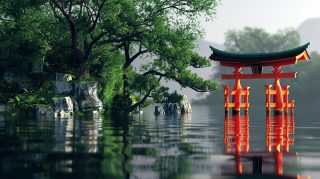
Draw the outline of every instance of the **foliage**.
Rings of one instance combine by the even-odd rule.
[[[153,95],[153,99],[158,103],[177,103],[181,101],[183,97],[183,96],[177,93],[177,91],[175,91],[171,93],[169,92],[169,88],[167,87],[162,87],[158,89],[159,90],[151,95]]]
[[[143,106],[146,101],[161,89],[162,84],[161,80],[172,80],[177,82],[183,87],[188,87],[200,92],[215,90],[218,86],[211,81],[203,79],[192,72],[192,68],[208,67],[210,64],[208,59],[199,56],[195,51],[195,41],[202,37],[203,31],[199,25],[199,17],[205,17],[209,20],[214,17],[218,0],[176,0],[172,1],[164,0],[108,0],[68,1],[64,0],[16,1],[0,0],[1,5],[0,10],[0,36],[1,40],[0,45],[0,69],[21,70],[25,74],[29,73],[29,63],[44,62],[47,73],[61,72],[71,74],[76,73],[79,80],[97,79],[102,78],[103,84],[102,96],[106,106],[110,107],[112,99],[117,96],[116,100],[125,100],[119,104],[128,104],[123,109],[128,113],[139,107]],[[138,100],[134,103],[127,103],[130,97]],[[136,62],[137,71],[131,66]]]
[[[9,107],[13,110],[17,109],[15,108],[26,109],[31,109],[36,106],[39,105],[49,105],[50,101],[54,95],[53,91],[50,90],[52,86],[52,83],[46,83],[38,90],[37,91],[24,89],[24,92],[21,94],[16,95],[14,98],[10,98],[8,102]]]
[[[117,53],[110,53],[110,55],[108,55],[102,60],[106,60],[101,62],[102,64],[101,76],[103,80],[102,99],[104,105],[106,109],[110,109],[112,106],[112,102],[114,97],[120,94],[122,94],[122,86],[123,88],[122,81],[122,64],[123,58],[121,54]]]
[[[275,34],[271,34],[265,31],[263,28],[246,27],[242,30],[238,31],[234,30],[230,30],[226,33],[225,38],[225,43],[226,51],[235,52],[244,52],[242,53],[249,52],[272,52],[289,49],[295,47],[299,45],[300,39],[299,34],[294,29],[290,29],[280,30]]]

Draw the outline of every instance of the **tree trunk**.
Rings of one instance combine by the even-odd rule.
[[[89,67],[88,63],[81,63],[80,65],[80,69],[79,74],[81,78],[88,78],[89,76]]]
[[[123,74],[123,96],[126,96],[128,93],[127,89],[128,85],[128,79],[127,72],[128,74],[127,69],[124,69]]]

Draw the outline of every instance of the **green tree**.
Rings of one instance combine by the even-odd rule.
[[[184,87],[189,87],[200,92],[213,90],[216,89],[216,85],[208,80],[204,80],[192,72],[188,67],[200,68],[205,67],[210,65],[209,61],[195,53],[195,41],[202,37],[202,29],[199,28],[197,19],[201,16],[212,18],[215,13],[216,1],[198,0],[177,0],[173,1],[161,0],[129,0],[117,1],[111,0],[81,1],[49,0],[52,14],[57,18],[57,22],[67,25],[69,30],[71,49],[71,55],[75,64],[80,64],[80,75],[84,76],[88,75],[90,63],[95,60],[93,54],[94,48],[100,48],[107,44],[111,44],[117,49],[123,52],[124,56],[123,71],[123,97],[117,99],[126,101],[129,96],[136,95],[139,100],[135,103],[128,107],[126,111],[130,112],[141,105],[159,89],[161,79],[174,80]],[[131,64],[137,60],[141,60],[142,56],[146,56],[151,57],[147,64],[140,62],[141,68],[143,74],[132,70]]]
[[[138,9],[131,9],[123,14],[124,19],[122,21],[126,20],[129,33],[124,33],[122,39],[126,39],[121,45],[125,55],[125,62],[123,66],[124,82],[124,96],[135,94],[139,100],[127,109],[128,113],[144,103],[147,98],[159,94],[164,88],[160,88],[162,79],[176,81],[183,87],[189,87],[200,92],[208,91],[216,89],[217,85],[208,80],[204,80],[191,71],[190,68],[197,68],[206,67],[210,65],[209,61],[205,58],[198,55],[195,51],[196,46],[195,41],[202,37],[202,30],[199,28],[197,19],[201,16],[213,17],[217,3],[216,1],[195,0],[197,1],[183,0],[168,1],[164,0],[143,0],[136,1]],[[131,72],[131,64],[136,60],[140,66],[140,71]]]
[[[244,29],[239,31],[233,30],[229,30],[225,35],[225,43],[226,51],[235,52],[244,52],[242,53],[251,52],[272,52],[289,49],[295,47],[299,45],[300,39],[298,32],[293,29],[279,30],[276,34],[271,34],[265,31],[264,29],[260,28],[249,27],[245,27]]]
[[[191,68],[200,68],[210,66],[209,60],[198,55],[195,51],[195,41],[202,37],[203,33],[198,20],[200,16],[211,20],[214,15],[218,0],[171,0],[90,0],[86,1],[74,0],[46,0],[36,1],[32,0],[22,1],[16,1],[0,0],[1,4],[0,11],[1,21],[0,25],[1,31],[1,39],[5,39],[4,43],[0,42],[1,50],[5,55],[1,57],[4,63],[12,62],[12,56],[17,56],[15,62],[26,60],[30,56],[30,61],[45,60],[49,65],[49,72],[63,71],[68,73],[75,72],[81,80],[91,75],[95,78],[105,78],[104,98],[111,104],[110,97],[117,95],[119,100],[127,101],[134,96],[136,101],[125,107],[125,112],[130,112],[145,103],[146,99],[153,96],[162,91],[161,80],[175,80],[183,87],[189,87],[200,92],[215,90],[218,86],[209,80],[204,80],[196,74],[192,72]],[[137,70],[133,68],[132,63],[139,63]],[[11,66],[18,67],[17,63]],[[116,92],[116,88],[121,89]]]

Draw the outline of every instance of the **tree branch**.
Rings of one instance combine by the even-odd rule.
[[[91,26],[88,31],[88,33],[91,33],[95,28],[99,18],[100,18],[101,12],[106,1],[107,0],[104,0],[101,4],[100,6],[99,4],[98,11],[92,25]]]
[[[130,113],[131,112],[138,107],[143,104],[150,95],[151,93],[155,88],[153,88],[149,90],[140,101],[132,105],[128,108],[127,113]],[[161,75],[158,79],[158,82],[160,82],[162,78],[162,77]]]
[[[145,76],[152,75],[156,75],[162,77],[166,77],[171,79],[179,83],[180,85],[185,86],[183,81],[180,78],[171,76],[168,75],[155,70],[151,70],[147,72],[146,72],[143,74],[141,75]],[[202,90],[192,86],[186,86],[192,89],[197,92],[208,92],[208,90]]]
[[[60,11],[65,17],[67,20],[69,24],[71,33],[72,43],[72,47],[74,51],[78,51],[77,44],[78,46],[78,34],[76,26],[74,22],[71,17],[71,15],[67,13],[64,9],[62,5],[58,5],[60,4],[55,0],[51,0],[51,1]]]
[[[130,56],[128,61],[127,59],[123,67],[124,69],[128,68],[129,65],[141,55],[148,52],[148,50],[143,50],[139,49],[139,51],[134,55],[130,58]]]

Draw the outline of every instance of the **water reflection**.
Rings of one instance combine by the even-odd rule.
[[[257,178],[261,177],[295,178],[299,175],[310,175],[314,178],[319,178],[319,140],[319,123],[317,118],[311,118],[296,111],[296,122],[292,116],[271,116],[267,117],[261,116],[261,112],[251,113],[251,116],[228,116],[224,119],[224,111],[206,106],[194,106],[193,114],[155,117],[152,108],[139,117],[123,120],[115,117],[105,116],[99,119],[87,117],[80,118],[58,119],[6,118],[0,117],[0,178],[101,178],[210,178]]]
[[[5,130],[5,120],[4,115],[3,117],[0,113],[0,135],[3,134],[4,134]]]
[[[249,121],[249,116],[245,115],[225,116],[225,135],[224,140],[226,153],[234,157],[234,167],[233,169],[228,166],[224,165],[222,171],[223,171],[222,175],[229,175],[255,177],[265,177],[263,176],[282,178],[309,178],[300,176],[291,168],[296,168],[298,155],[294,152],[290,152],[290,146],[294,145],[294,134],[295,130],[294,119],[294,114],[290,115],[277,115],[273,116],[267,115],[266,120],[266,135],[265,139],[266,149],[265,151],[261,151],[253,149],[250,149],[249,136],[250,138]],[[284,171],[284,166],[289,170]]]
[[[131,163],[133,168],[132,169],[131,178],[177,178],[185,176],[190,172],[190,164],[186,156],[194,150],[193,145],[188,139],[188,128],[191,121],[191,114],[167,115],[155,117],[153,121],[146,120],[142,118],[134,121],[133,127],[132,150],[133,154]]]

